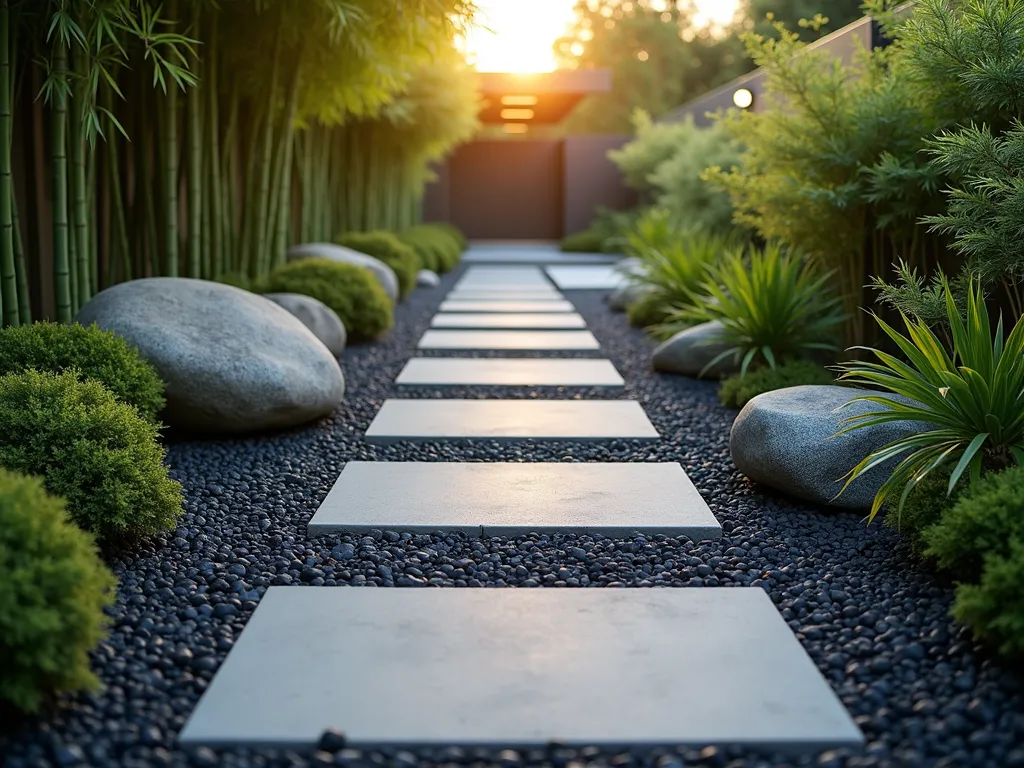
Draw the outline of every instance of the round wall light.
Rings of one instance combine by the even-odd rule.
[[[748,109],[753,105],[754,99],[753,93],[749,89],[743,88],[739,88],[733,94],[733,102],[735,106],[741,109]]]

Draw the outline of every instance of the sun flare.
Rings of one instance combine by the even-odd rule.
[[[469,33],[463,43],[464,49],[470,61],[481,72],[531,73],[553,71],[558,65],[552,48],[557,39],[565,34],[573,18],[574,0],[478,0],[477,4],[481,11],[479,22]],[[724,24],[731,21],[739,0],[697,0],[697,23],[702,24]]]

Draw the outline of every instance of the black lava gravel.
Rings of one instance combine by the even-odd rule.
[[[392,383],[455,277],[450,275],[438,289],[420,290],[398,310],[396,328],[383,343],[346,350],[343,360],[348,389],[345,405],[330,420],[299,430],[251,439],[211,442],[171,439],[170,464],[187,491],[186,511],[175,534],[109,557],[121,585],[109,635],[92,659],[104,690],[69,701],[43,719],[0,723],[0,755],[6,766],[305,766],[555,766],[770,768],[780,766],[990,768],[1024,766],[1024,689],[1021,675],[991,659],[948,616],[952,590],[914,561],[904,542],[888,529],[866,528],[859,515],[822,512],[753,487],[733,468],[726,445],[733,412],[718,404],[713,384],[649,372],[650,341],[606,308],[597,292],[569,294],[628,383],[620,397],[640,400],[664,439],[651,445],[622,439],[596,444],[567,441],[501,446],[488,441],[370,446],[360,438],[385,398],[396,394]],[[661,750],[640,753],[559,747],[524,752],[451,749],[365,752],[345,748],[343,739],[329,733],[312,756],[266,750],[182,751],[175,738],[269,584],[326,586],[715,587],[754,585],[765,589],[867,736],[867,747],[793,758],[741,750]],[[724,527],[722,540],[698,543],[663,537],[537,536],[473,539],[458,535],[413,535],[384,531],[306,540],[305,526],[346,461],[353,460],[681,461]],[[402,397],[608,397],[608,393],[585,389],[422,389]]]

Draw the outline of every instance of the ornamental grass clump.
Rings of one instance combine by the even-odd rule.
[[[7,327],[0,331],[0,375],[33,369],[58,373],[75,369],[82,379],[92,379],[102,384],[122,402],[135,407],[143,418],[156,424],[165,404],[164,392],[165,386],[153,366],[141,357],[137,349],[111,331],[102,330],[97,325],[63,324],[42,322],[19,327]]]
[[[70,519],[83,529],[105,540],[138,537],[173,529],[181,512],[182,492],[180,484],[169,478],[156,426],[140,417],[133,407],[120,402],[96,380],[81,380],[75,372],[53,373],[30,370],[0,377],[0,467],[41,477],[47,490],[66,498]]]
[[[59,692],[74,692],[96,688],[99,682],[90,670],[88,654],[105,635],[104,607],[113,604],[115,579],[100,559],[91,536],[68,521],[63,500],[46,492],[40,479],[0,470],[0,581],[0,701],[27,713],[37,713],[51,696]]]
[[[739,364],[741,377],[752,367],[763,365],[774,368],[784,360],[802,359],[839,350],[835,341],[846,318],[842,310],[843,299],[828,288],[834,275],[816,268],[814,264],[776,244],[770,244],[763,249],[732,250],[717,263],[707,268],[705,279],[691,295],[691,305],[680,312],[681,318],[699,322],[717,321],[722,327],[721,338],[727,348],[713,359],[704,370],[709,369],[723,360],[731,358]]]
[[[948,494],[965,475],[975,482],[985,470],[997,470],[1024,463],[1024,322],[1018,321],[1012,332],[1005,338],[1001,316],[993,333],[982,289],[974,280],[969,281],[964,316],[957,306],[947,281],[943,279],[948,329],[952,340],[951,351],[924,321],[901,315],[907,330],[906,337],[877,317],[878,325],[904,355],[906,361],[881,350],[867,349],[879,362],[852,362],[845,364],[840,380],[909,398],[907,402],[867,394],[853,400],[871,403],[880,407],[845,420],[840,434],[894,421],[916,421],[929,425],[933,429],[899,439],[871,453],[849,472],[845,486],[874,467],[900,457],[900,463],[879,490],[873,502],[869,519],[873,519],[887,500],[899,493],[898,513],[911,490],[940,467],[953,466],[947,486]]]
[[[405,298],[415,289],[418,271],[421,267],[421,262],[415,250],[392,233],[381,230],[367,232],[351,232],[338,236],[335,240],[336,244],[355,250],[378,259],[391,268],[398,278],[400,297]]]
[[[315,298],[334,310],[342,321],[351,340],[355,341],[375,339],[390,329],[393,323],[393,308],[388,296],[369,270],[360,266],[323,259],[302,259],[279,267],[259,286],[262,293],[297,293]]]

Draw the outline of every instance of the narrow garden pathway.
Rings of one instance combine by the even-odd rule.
[[[904,542],[888,529],[867,528],[857,514],[829,513],[756,489],[734,469],[728,453],[728,430],[735,413],[717,403],[714,384],[650,372],[651,342],[606,308],[599,290],[564,293],[600,345],[600,350],[417,349],[465,269],[398,307],[396,327],[383,342],[345,350],[346,402],[330,419],[307,428],[251,439],[176,442],[170,449],[171,468],[187,489],[186,509],[176,533],[111,558],[120,585],[111,631],[92,663],[105,687],[39,723],[27,721],[0,739],[7,766],[348,766],[657,767],[781,768],[787,766],[898,768],[1024,766],[1024,698],[1018,678],[980,652],[948,615],[952,590],[915,564]],[[581,439],[432,439],[370,442],[366,434],[387,400],[590,403],[613,401],[640,407],[658,437]],[[610,745],[625,734],[686,739],[698,728],[750,728],[751,695],[782,702],[786,711],[770,714],[773,726],[787,726],[788,705],[805,700],[807,689],[743,657],[752,650],[796,665],[805,681],[822,674],[866,738],[866,746],[791,752],[756,747],[628,749]],[[220,725],[270,724],[256,741],[319,742],[320,752],[237,745],[251,735],[200,733],[203,694],[214,696],[237,663],[251,696],[229,702]],[[733,629],[731,659],[693,651],[726,636],[720,612],[727,602],[737,616],[771,629],[768,650]],[[362,748],[361,741],[384,743],[444,732],[457,738],[471,725],[478,739],[460,746]],[[679,618],[697,605],[663,604],[678,597],[702,602],[699,622]],[[227,740],[231,747],[181,746],[192,730],[197,742]],[[516,752],[490,747],[487,739],[525,745]],[[302,672],[306,685],[297,696],[288,676]],[[716,602],[728,592],[765,600]],[[679,515],[699,511],[702,497],[709,514],[680,522]],[[498,733],[498,712],[514,713]],[[319,729],[343,730],[352,744]],[[458,589],[509,586],[553,589]],[[329,712],[352,715],[342,726]]]

